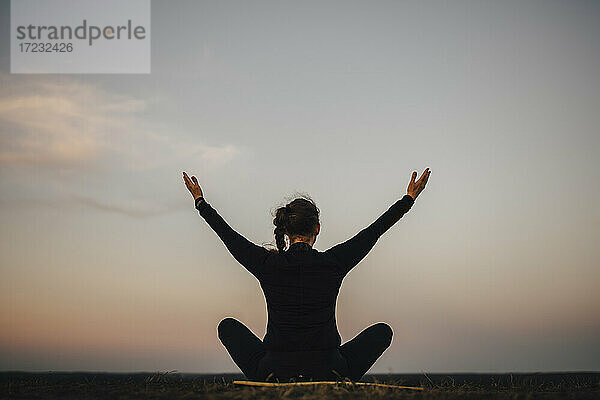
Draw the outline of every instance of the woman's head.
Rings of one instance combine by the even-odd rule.
[[[302,197],[298,197],[282,207],[277,208],[274,214],[273,222],[275,226],[274,232],[277,249],[282,253],[285,249],[285,235],[287,235],[291,242],[297,239],[304,241],[309,241],[318,234],[320,228],[319,215],[319,210],[314,201],[308,195],[303,195]]]

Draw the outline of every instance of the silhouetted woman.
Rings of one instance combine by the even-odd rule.
[[[381,236],[409,210],[427,182],[431,171],[427,168],[416,182],[417,173],[413,172],[408,186],[407,193],[372,223],[353,237],[322,252],[312,247],[320,230],[319,211],[312,199],[300,197],[277,209],[273,220],[275,239],[278,250],[270,250],[252,243],[234,230],[227,223],[206,200],[195,176],[189,177],[183,173],[185,183],[195,200],[195,207],[220,238],[236,260],[258,279],[265,295],[268,312],[267,333],[262,341],[237,319],[225,318],[218,324],[218,336],[234,361],[249,380],[323,380],[349,378],[356,381],[363,376],[391,343],[393,330],[385,322],[371,325],[350,341],[342,345],[335,318],[336,299],[344,276],[365,257]],[[286,249],[285,235],[291,245]]]

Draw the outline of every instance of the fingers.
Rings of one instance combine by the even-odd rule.
[[[417,175],[417,171],[413,171],[407,192],[410,195],[415,199],[424,188],[427,182],[431,172],[429,168],[426,168],[423,172],[420,178],[415,182],[415,179]]]
[[[199,185],[197,180],[195,176],[194,177],[193,175],[191,180],[188,175],[184,172],[183,171],[184,180],[187,187],[190,192],[190,193],[194,194],[196,187],[199,188]]]
[[[183,173],[185,183],[189,186],[199,185],[197,178],[194,176],[192,176],[190,180],[189,176],[184,172]]]
[[[184,171],[183,173],[184,181],[188,187],[191,185],[191,184],[190,180],[188,176]]]
[[[417,184],[424,184],[427,182],[430,172],[429,168],[426,168],[421,176],[417,182]]]
[[[431,171],[427,171],[426,173],[425,171],[422,177],[419,181],[418,183],[419,191],[422,191],[425,187],[426,185]]]

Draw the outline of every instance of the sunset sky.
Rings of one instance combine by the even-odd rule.
[[[239,232],[257,244],[274,243],[271,211],[298,193],[308,193],[321,209],[321,231],[314,247],[322,251],[354,235],[405,194],[411,171],[433,170],[427,187],[407,214],[380,239],[372,251],[344,280],[338,301],[337,320],[343,343],[374,322],[385,321],[394,329],[393,343],[370,372],[478,372],[600,370],[600,29],[600,3],[584,1],[182,1],[152,1],[152,73],[147,75],[18,75],[9,73],[9,1],[0,1],[0,370],[40,370],[229,372],[239,371],[217,338],[216,327],[221,318],[235,316],[262,338],[266,327],[266,306],[257,280],[235,261],[196,210],[181,173],[197,176],[208,202]]]

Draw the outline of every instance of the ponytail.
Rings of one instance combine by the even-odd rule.
[[[276,244],[277,248],[280,253],[284,252],[286,244],[284,234],[286,233],[287,217],[287,207],[281,207],[276,210],[275,217],[273,221],[275,227],[274,232]]]

